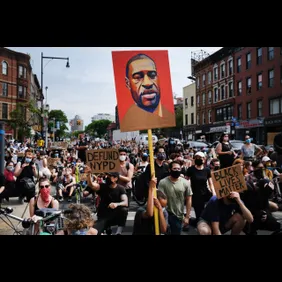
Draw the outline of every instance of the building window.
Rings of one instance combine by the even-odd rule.
[[[209,123],[212,123],[212,112],[210,109],[208,112],[208,119]]]
[[[221,79],[225,77],[225,64],[221,64],[220,68],[221,74]]]
[[[185,98],[185,105],[187,108],[188,104],[188,98]]]
[[[228,61],[228,65],[229,75],[232,75],[233,73],[233,60],[229,60],[231,61]]]
[[[208,84],[211,84],[212,77],[212,73],[210,72],[208,72]]]
[[[251,119],[251,102],[248,102],[247,105],[247,119]]]
[[[242,81],[238,81],[237,84],[237,95],[240,96],[242,95]]]
[[[26,96],[27,88],[20,85],[18,87],[18,98],[22,98],[22,99],[26,98]]]
[[[8,104],[4,103],[2,103],[2,119],[8,119]]]
[[[281,103],[282,99],[280,98],[274,98],[276,99],[271,99],[270,102],[270,115],[274,115],[279,114],[282,112],[281,109]]]
[[[204,92],[202,95],[202,105],[205,106],[206,96]]]
[[[217,81],[218,79],[218,67],[215,67],[214,70],[214,81]]]
[[[261,73],[257,75],[257,90],[260,90],[262,87],[262,73]]]
[[[274,70],[272,69],[273,70],[269,70],[268,73],[268,86],[269,88],[273,88],[274,86]]]
[[[194,104],[194,96],[191,96],[191,105],[193,108]]]
[[[218,88],[215,88],[214,91],[214,102],[215,104],[218,100]]]
[[[250,69],[251,67],[251,53],[247,53],[246,56],[246,69]]]
[[[241,120],[242,118],[242,104],[240,104],[237,106],[237,110],[238,120]]]
[[[188,125],[188,114],[185,114],[185,125]]]
[[[200,80],[198,76],[197,78],[197,89],[198,89],[200,85]]]
[[[263,105],[262,100],[258,100],[257,103],[257,115],[258,117],[262,117],[262,103]]]
[[[200,123],[200,116],[198,112],[197,114],[197,125],[201,124]]]
[[[202,76],[202,85],[204,88],[205,84],[206,77],[204,73]]]
[[[228,107],[224,107],[222,108],[216,109],[216,120],[217,122],[222,121],[230,120],[232,119],[233,111],[233,106],[226,106]]]
[[[19,65],[18,77],[21,78],[23,78],[24,74],[23,66],[21,65]]]
[[[237,73],[240,73],[241,71],[241,58],[237,58]]]
[[[225,98],[225,85],[222,85],[221,88],[221,100],[224,100]]]
[[[229,82],[228,87],[229,94],[229,98],[233,97],[233,82]]]
[[[257,65],[263,64],[262,63],[262,47],[258,47],[260,48],[257,48]]]
[[[208,104],[211,104],[212,102],[212,91],[209,91],[208,94]]]
[[[197,105],[199,108],[200,104],[200,95],[197,95]]]
[[[202,115],[202,124],[205,124],[206,123],[205,116],[205,112],[203,112]]]
[[[8,96],[8,84],[6,83],[2,83],[2,95],[6,97]]]
[[[251,78],[249,77],[247,78],[246,79],[246,85],[247,95],[250,95],[251,93]]]
[[[194,113],[191,113],[191,124],[194,124]]]
[[[2,64],[2,74],[4,75],[8,75],[8,66],[7,62],[3,61]]]
[[[268,47],[268,60],[273,60],[274,58],[274,47]]]

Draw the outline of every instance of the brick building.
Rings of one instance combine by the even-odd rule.
[[[10,113],[15,109],[18,102],[27,102],[30,96],[31,82],[31,72],[30,57],[29,55],[13,51],[6,48],[1,47],[0,50],[0,121],[5,122],[10,118]],[[15,132],[7,126],[5,126],[6,134],[8,138],[12,136],[17,137]]]
[[[236,85],[235,83],[236,99],[235,116],[240,123],[236,126],[236,138],[243,139],[245,134],[250,134],[258,144],[273,144],[273,138],[277,132],[282,132],[282,47],[243,47],[235,52],[235,75]]]
[[[194,72],[196,83],[196,139],[205,134],[207,141],[212,142],[218,139],[222,132],[229,132],[236,139],[243,140],[246,133],[252,136],[257,144],[272,144],[273,138],[277,132],[282,132],[282,47],[225,47],[206,58],[197,62],[193,61]]]
[[[233,53],[236,49],[233,47],[225,47],[198,62],[193,61],[194,69],[193,69],[196,82],[196,122],[197,126],[195,139],[199,139],[201,136],[205,135],[207,142],[213,142],[218,139],[222,132],[228,132],[234,135],[235,133],[234,129],[232,129],[232,118],[234,114],[234,106],[235,102],[234,89],[234,60]]]

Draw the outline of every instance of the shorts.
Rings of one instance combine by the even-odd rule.
[[[229,231],[225,226],[227,222],[220,222],[219,225],[219,227],[221,234],[224,234]],[[197,228],[199,224],[202,223],[206,223],[211,229],[212,230],[211,222],[209,222],[204,219],[200,217],[198,221],[197,226]]]

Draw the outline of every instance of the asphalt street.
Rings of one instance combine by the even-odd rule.
[[[14,209],[13,214],[17,216],[25,218],[29,217],[29,212],[27,207],[27,203],[21,204],[20,205],[17,198],[11,198],[9,202],[3,201],[2,205],[1,203],[2,208],[10,206]],[[131,201],[126,226],[123,232],[123,235],[131,235],[133,230],[133,225],[135,214],[139,206],[135,203],[137,202]],[[13,235],[14,231],[5,223],[1,220],[0,221],[0,235]],[[91,197],[82,199],[82,203],[86,205],[94,212],[94,207],[91,201]],[[183,231],[181,235],[197,235],[197,231],[194,227],[190,226],[189,231]],[[67,209],[70,203],[66,201],[60,202],[60,209]],[[272,214],[282,223],[282,212],[276,212]],[[260,235],[268,235],[272,232],[268,231],[262,231],[262,230],[257,233]],[[16,225],[19,223],[15,220],[11,220],[12,223]],[[192,209],[191,218],[195,216],[194,212]],[[1,215],[0,218],[7,221],[7,219]],[[53,196],[55,193],[54,186],[52,192]],[[21,230],[21,224],[17,227]],[[96,214],[94,214],[94,219],[96,219]],[[115,228],[113,228],[113,233],[115,232]],[[73,197],[73,203],[75,200]],[[225,233],[228,234],[230,233]]]

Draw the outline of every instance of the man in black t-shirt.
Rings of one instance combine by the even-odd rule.
[[[88,146],[87,139],[82,137],[83,136],[80,136],[80,140],[76,146],[76,150],[78,150],[78,158],[81,159],[82,162],[86,163],[86,151],[88,148]]]
[[[107,173],[106,184],[103,183],[99,184],[95,181],[93,183],[91,176],[91,169],[88,167],[85,168],[85,173],[88,173],[87,185],[93,189],[100,197],[100,201],[97,215],[98,219],[95,223],[95,227],[100,234],[105,230],[109,228],[114,225],[118,225],[116,235],[121,235],[122,231],[125,226],[128,213],[128,199],[126,193],[125,188],[117,183],[119,176],[118,172]]]

